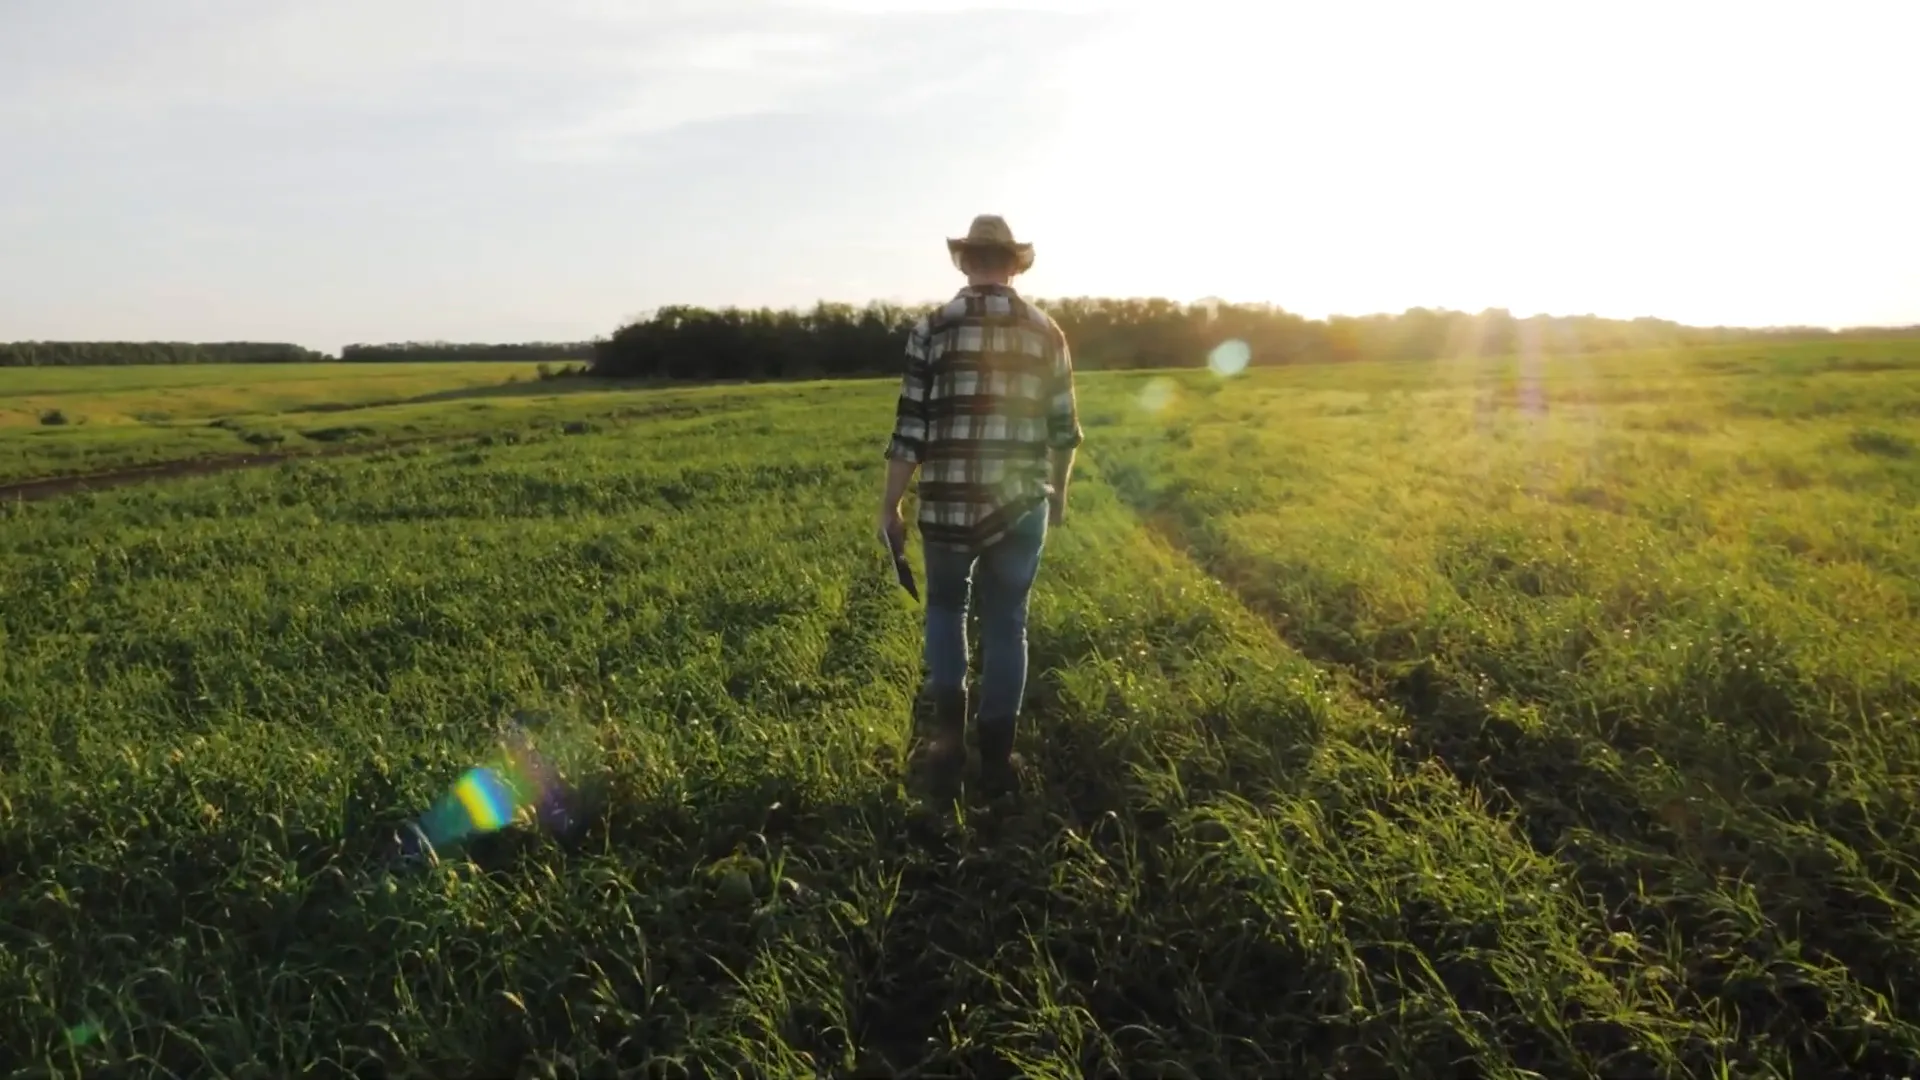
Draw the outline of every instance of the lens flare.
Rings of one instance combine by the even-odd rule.
[[[444,848],[466,839],[506,828],[527,812],[542,826],[564,830],[570,823],[565,787],[549,764],[521,740],[509,744],[503,757],[494,763],[470,768],[457,779],[449,792],[412,823],[402,841],[402,855],[410,856]]]
[[[1243,341],[1236,339],[1229,339],[1214,348],[1208,357],[1208,365],[1214,374],[1223,377],[1230,377],[1238,375],[1245,370],[1251,359],[1251,348]]]
[[[1150,413],[1159,413],[1172,403],[1176,392],[1176,385],[1172,379],[1164,376],[1157,376],[1146,382],[1138,397],[1140,407]]]
[[[67,1037],[70,1044],[76,1046],[84,1046],[98,1039],[103,1033],[100,1025],[96,1021],[88,1020],[70,1027],[67,1032]]]
[[[491,832],[503,827],[513,819],[518,808],[513,794],[498,775],[486,768],[475,768],[460,778],[454,786],[454,797],[465,815],[465,819],[474,832]]]

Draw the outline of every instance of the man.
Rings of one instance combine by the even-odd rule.
[[[1006,793],[1017,781],[1012,747],[1027,676],[1026,610],[1048,528],[1064,520],[1071,467],[1081,439],[1068,343],[1056,323],[1017,294],[1010,281],[1034,264],[1033,245],[1017,241],[1002,217],[986,214],[975,218],[966,237],[948,240],[949,256],[968,281],[950,302],[919,320],[906,343],[907,366],[887,454],[890,463],[879,520],[883,540],[902,551],[906,532],[900,504],[917,467],[919,512],[926,568],[925,665],[934,718],[923,759],[936,794],[949,799],[956,791],[966,762],[968,607],[976,572],[980,605],[982,660],[977,738],[984,787]]]

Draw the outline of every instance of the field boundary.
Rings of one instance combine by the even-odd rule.
[[[0,483],[0,502],[30,502],[84,491],[108,489],[142,483],[263,467],[288,461],[358,455],[406,447],[476,438],[482,433],[460,433],[382,440],[365,444],[310,450],[233,454],[189,458],[82,474],[64,474]]]

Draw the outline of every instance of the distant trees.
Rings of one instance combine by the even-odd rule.
[[[1473,313],[1415,307],[1399,314],[1311,319],[1267,304],[1231,304],[1213,299],[1189,305],[1163,299],[1069,298],[1040,302],[1067,333],[1077,366],[1085,370],[1199,367],[1224,340],[1244,341],[1256,366],[1384,360],[1414,361],[1537,352],[1552,355],[1732,342],[1913,337],[1920,328],[1835,331],[1818,328],[1701,328],[1653,318],[1618,320],[1589,315],[1516,317],[1500,308]],[[681,380],[735,380],[839,377],[896,373],[911,324],[931,305],[820,303],[806,309],[663,307],[595,342],[471,343],[421,342],[347,345],[338,360],[349,362],[514,362],[551,364],[566,372],[587,364],[596,375]],[[331,361],[330,355],[284,343],[28,342],[0,345],[0,367],[93,364],[274,363]]]
[[[0,367],[103,365],[161,365],[227,363],[284,363],[329,361],[331,356],[293,344],[240,342],[217,343],[56,341],[42,342],[0,343]]]
[[[54,341],[44,342],[0,343],[0,367],[17,366],[125,365],[175,365],[179,364],[336,362],[332,355],[296,345],[283,343],[92,342]],[[408,342],[403,343],[347,345],[336,360],[347,362],[458,362],[589,363],[596,356],[593,342],[476,343]]]
[[[548,362],[591,361],[594,356],[594,344],[590,342],[564,343],[477,343],[408,342],[383,344],[351,344],[342,349],[340,360],[344,362]]]
[[[890,370],[919,311],[878,303],[860,307],[822,302],[808,311],[730,308],[717,311],[685,306],[669,306],[622,328],[598,346],[593,357],[594,374],[675,379],[807,378],[854,375]]]
[[[1590,316],[1535,316],[1522,319],[1495,308],[1477,314],[1419,307],[1399,314],[1314,320],[1268,305],[1238,305],[1212,300],[1190,305],[1159,299],[1072,298],[1040,302],[1067,334],[1077,366],[1085,370],[1199,367],[1220,342],[1236,339],[1248,344],[1254,365],[1434,359],[1508,355],[1531,350],[1560,355],[1630,348],[1653,348],[1747,340],[1803,340],[1837,336],[1817,327],[1765,330],[1690,327],[1660,319],[1617,320]],[[863,307],[821,303],[806,311],[668,306],[623,327],[595,347],[592,371],[606,376],[712,380],[825,377],[892,373],[899,370],[905,336],[924,309],[874,303]]]

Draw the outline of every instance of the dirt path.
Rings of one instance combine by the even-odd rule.
[[[86,474],[63,475],[0,483],[0,501],[32,501],[85,491],[105,489],[133,484],[267,466],[291,460],[346,456],[474,437],[474,432],[455,435],[428,436],[314,450],[269,452],[186,459]]]

